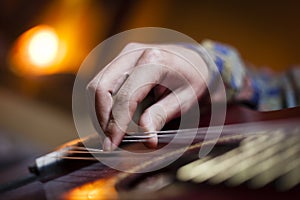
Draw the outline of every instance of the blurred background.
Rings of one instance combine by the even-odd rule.
[[[0,4],[0,154],[2,158],[0,169],[29,156],[42,154],[65,142],[77,137],[72,117],[72,88],[76,73],[86,55],[100,42],[115,34],[132,28],[153,26],[169,28],[183,33],[200,42],[204,39],[208,38],[230,44],[239,50],[243,58],[257,66],[267,66],[276,71],[281,71],[300,62],[300,20],[299,13],[300,3],[296,1],[265,1],[253,0],[249,1],[229,0],[225,1],[209,0],[163,0],[159,1],[145,0],[1,0]]]

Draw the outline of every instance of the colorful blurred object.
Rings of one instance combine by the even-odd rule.
[[[37,66],[43,67],[49,65],[51,65],[55,60],[57,56],[58,52],[59,40],[57,35],[54,30],[49,29],[51,28],[43,27],[37,27],[36,29],[40,28],[40,30],[37,30],[34,34],[30,39],[28,46],[28,52],[30,61]]]
[[[102,12],[98,12],[101,7],[93,8],[93,2],[89,0],[85,1],[76,1],[65,0],[61,1],[55,1],[51,2],[42,14],[35,19],[40,24],[33,27],[21,34],[12,47],[9,57],[9,63],[10,67],[16,74],[28,77],[29,76],[36,76],[60,73],[76,73],[76,72],[84,58],[95,45],[95,41],[101,38],[100,27],[103,23],[100,16]]]
[[[52,27],[44,25],[39,25],[27,31],[19,37],[11,53],[10,61],[11,65],[11,69],[18,74],[25,75],[38,75],[51,74],[59,71],[59,65],[64,57],[66,52],[66,48],[59,38],[56,32]]]
[[[100,179],[90,183],[87,183],[79,187],[75,188],[69,192],[68,192],[64,198],[70,200],[74,199],[83,200],[92,200],[113,199],[118,199],[118,195],[114,186],[114,185],[116,181],[114,177],[112,178],[104,179]]]

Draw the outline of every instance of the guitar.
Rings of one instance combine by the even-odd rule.
[[[271,199],[295,198],[299,195],[300,171],[299,151],[300,143],[299,125],[300,121],[300,107],[267,112],[260,112],[236,105],[229,105],[223,130],[221,136],[217,141],[213,151],[204,157],[199,159],[198,155],[199,149],[212,141],[203,141],[203,135],[198,134],[191,146],[187,148],[178,148],[166,154],[150,159],[146,162],[135,165],[131,169],[131,173],[117,170],[106,166],[92,156],[109,156],[109,153],[102,152],[93,147],[98,145],[94,139],[86,138],[91,141],[74,140],[64,145],[53,152],[36,160],[35,165],[30,167],[32,175],[28,178],[23,180],[22,184],[12,184],[5,188],[13,189],[4,193],[3,197],[18,199],[30,198],[47,199],[113,199],[117,198],[132,199],[174,199],[190,198],[195,199],[202,198],[227,199],[273,198]],[[142,169],[149,169],[178,154],[182,154],[179,159],[167,166],[157,170],[143,173],[135,173]],[[129,143],[124,142],[121,147],[130,151],[147,151],[140,142]],[[172,133],[163,131],[157,133],[164,136],[159,141],[163,146],[172,139]],[[210,118],[209,112],[201,118],[200,126],[205,127],[198,130],[204,130]],[[89,149],[83,146],[82,142],[90,144]],[[260,129],[256,128],[259,124]]]

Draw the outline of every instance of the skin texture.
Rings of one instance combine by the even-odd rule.
[[[204,94],[208,80],[208,69],[203,59],[194,51],[178,45],[154,45],[135,43],[130,43],[124,48],[116,58],[97,74],[87,87],[88,92],[95,95],[90,95],[90,99],[93,103],[96,112],[97,120],[106,136],[103,140],[103,149],[107,151],[113,150],[119,145],[138,106],[148,94],[152,90],[156,100],[142,113],[138,121],[138,125],[145,131],[152,131],[159,130],[169,121],[188,111],[199,99]],[[157,138],[150,138],[146,145],[153,148],[157,146]]]

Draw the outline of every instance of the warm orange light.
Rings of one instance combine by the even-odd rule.
[[[23,33],[18,39],[12,47],[11,52],[8,58],[10,67],[16,74],[24,76],[34,76],[64,73],[77,73],[79,66],[91,50],[106,36],[105,28],[111,23],[110,20],[106,19],[107,11],[105,6],[95,6],[94,0],[62,0],[60,1],[53,1],[35,17],[35,22],[40,22],[48,25],[38,25]]]
[[[54,30],[47,28],[43,28],[45,29],[37,30],[33,35],[28,44],[28,51],[29,57],[31,62],[38,67],[43,67],[48,66],[54,63],[57,56],[59,44],[59,40],[57,35],[54,31]]]
[[[42,75],[56,73],[62,70],[60,64],[66,53],[66,48],[64,44],[56,32],[52,27],[45,25],[39,25],[27,31],[20,36],[15,45],[12,51],[10,58],[10,62],[12,70],[19,74],[24,75]]]
[[[72,190],[64,196],[64,199],[68,199],[71,200],[75,199],[80,200],[95,200],[118,199],[118,196],[114,186],[115,182],[115,178],[111,178],[107,179],[101,179],[78,187]]]

